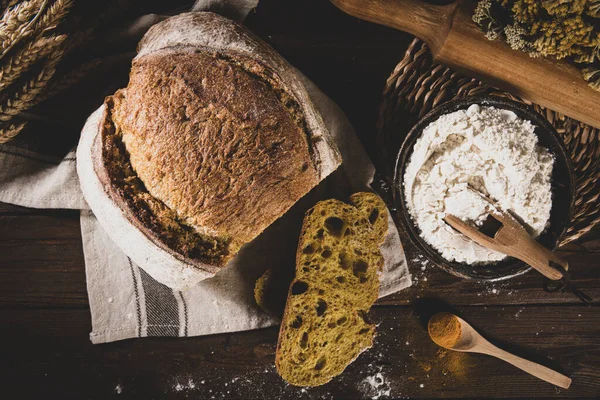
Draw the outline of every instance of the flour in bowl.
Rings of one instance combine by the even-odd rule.
[[[404,189],[408,210],[420,231],[421,237],[441,254],[447,260],[471,264],[498,261],[504,258],[503,254],[482,247],[456,231],[442,220],[448,212],[475,226],[480,226],[491,210],[490,204],[468,188],[469,185],[495,201],[502,210],[510,211],[526,228],[533,237],[539,236],[548,225],[552,205],[551,178],[554,160],[549,151],[538,144],[538,140],[531,122],[520,118],[512,111],[476,105],[472,105],[467,109],[444,115],[427,126],[416,143],[404,174]]]

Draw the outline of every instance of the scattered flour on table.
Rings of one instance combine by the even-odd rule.
[[[418,256],[412,259],[411,262],[417,263],[420,264],[420,269],[421,271],[425,271],[428,265],[429,261],[428,259],[421,255],[418,255]]]
[[[371,398],[375,400],[384,397],[389,397],[391,393],[391,389],[388,382],[385,378],[381,371],[382,368],[380,366],[379,370],[372,375],[368,376],[363,380],[362,385],[363,393]]]
[[[174,392],[187,398],[212,399],[221,399],[240,398],[244,399],[257,398],[269,398],[299,400],[314,398],[313,390],[319,390],[319,388],[300,388],[287,384],[278,376],[275,366],[271,364],[260,368],[251,368],[240,375],[224,379],[219,373],[211,377],[201,372],[200,375],[184,375],[172,376],[168,379],[165,393],[167,397]],[[332,394],[320,390],[317,398],[324,399],[334,398]],[[222,375],[226,374],[224,369]]]
[[[410,260],[409,267],[411,268],[413,284],[414,286],[418,286],[420,282],[427,282],[428,280],[425,272],[430,262],[427,258],[422,255],[417,255],[416,257]]]
[[[187,382],[182,382],[184,383],[177,381],[172,387],[174,391],[179,392],[186,390],[187,391],[192,390],[196,388],[196,384],[195,383],[192,379],[188,379]]]
[[[514,318],[519,318],[521,314],[524,310],[525,308],[523,307],[521,308],[516,312],[514,316],[516,317]]]
[[[440,252],[445,259],[469,264],[498,261],[504,258],[503,254],[487,249],[461,235],[443,221],[446,213],[450,213],[471,224],[481,225],[493,207],[480,196],[467,188],[470,186],[494,200],[502,210],[512,211],[534,237],[539,236],[547,226],[552,205],[551,178],[554,159],[548,150],[538,145],[538,139],[534,132],[535,128],[530,121],[524,120],[511,111],[473,105],[466,109],[444,115],[426,127],[415,145],[404,175],[404,189],[408,209],[424,240]]]

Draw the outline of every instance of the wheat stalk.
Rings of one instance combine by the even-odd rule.
[[[0,105],[0,121],[8,121],[13,117],[17,115],[22,111],[30,108],[40,101],[36,98],[46,86],[56,71],[56,67],[64,52],[64,47],[60,45],[50,56],[42,71],[36,76],[30,80],[18,91],[10,98]]]
[[[73,4],[73,0],[57,0],[46,8],[48,0],[43,0],[39,10],[32,21],[13,32],[5,39],[0,44],[2,51],[0,58],[1,60],[21,39],[35,34],[40,35],[56,27],[63,19],[67,14],[70,8]]]
[[[73,0],[56,0],[44,13],[35,26],[32,30],[42,33],[54,28],[59,24],[68,13],[69,10],[73,4]]]
[[[43,92],[56,72],[57,66],[64,54],[67,35],[56,35],[48,37],[42,36],[47,32],[57,27],[62,21],[73,4],[73,0],[57,0],[48,6],[49,0],[27,0],[6,11],[0,23],[0,59],[4,58],[21,40],[30,37],[27,44],[18,49],[4,65],[0,66],[0,91],[8,87],[35,64],[46,59],[41,66],[42,70],[0,104],[0,121],[7,122],[20,113],[34,106],[44,99]],[[13,123],[9,126],[0,129],[0,144],[15,137],[24,127],[25,123]]]
[[[24,47],[18,50],[16,54],[9,58],[5,65],[0,66],[0,90],[4,90],[20,76],[30,68],[34,64],[47,56],[63,43],[68,35],[58,35],[60,36],[41,37],[34,41],[29,43]]]
[[[27,23],[22,23],[13,26],[12,21],[20,20],[21,11],[25,14],[30,15],[23,11],[25,8],[29,9],[29,4],[38,5],[38,3],[28,1],[20,4],[5,14],[7,21],[5,21],[5,28],[0,36],[0,47],[2,51],[0,55],[1,60],[19,41],[33,33],[33,28],[45,9],[48,0],[43,0],[34,16],[32,20]]]
[[[6,11],[0,21],[0,39],[3,41],[13,32],[23,27],[23,24],[31,20],[40,10],[40,6],[41,4],[39,0],[29,0],[18,4],[11,9]]]
[[[0,131],[0,145],[9,141],[19,134],[25,126],[27,122],[23,122],[21,123],[15,124],[11,124],[11,125],[5,128],[1,128]]]

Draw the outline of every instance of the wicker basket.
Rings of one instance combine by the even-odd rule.
[[[576,175],[576,197],[572,220],[561,245],[577,240],[600,222],[600,209],[599,205],[600,193],[600,130],[528,101],[487,85],[476,79],[467,77],[439,64],[433,62],[431,53],[422,41],[415,39],[408,48],[404,57],[387,80],[382,99],[377,129],[378,169],[388,183],[392,183],[395,158],[405,136],[416,122],[433,108],[440,104],[458,97],[478,95],[494,95],[506,97],[532,105],[536,111],[544,115],[560,134],[569,152]]]

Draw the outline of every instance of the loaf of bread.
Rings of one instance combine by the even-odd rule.
[[[82,183],[84,195],[101,223],[128,255],[157,280],[172,287],[186,288],[212,275],[225,266],[245,243],[251,241],[336,168],[342,160],[323,121],[293,69],[276,52],[233,21],[211,13],[186,13],[168,19],[152,27],[139,44],[139,52],[133,63],[128,86],[107,98],[91,146],[91,166],[83,160],[78,167],[83,182],[93,173],[100,184]]]
[[[276,366],[282,378],[291,384],[299,386],[316,386],[326,383],[339,374],[362,352],[372,346],[376,327],[369,323],[366,316],[369,310],[378,297],[379,283],[378,274],[383,264],[380,248],[387,231],[387,210],[384,203],[377,195],[370,193],[357,193],[350,198],[352,206],[334,199],[321,201],[306,214],[298,246],[295,277],[290,286],[285,310],[280,330],[276,356]],[[385,221],[385,228],[381,221]]]

